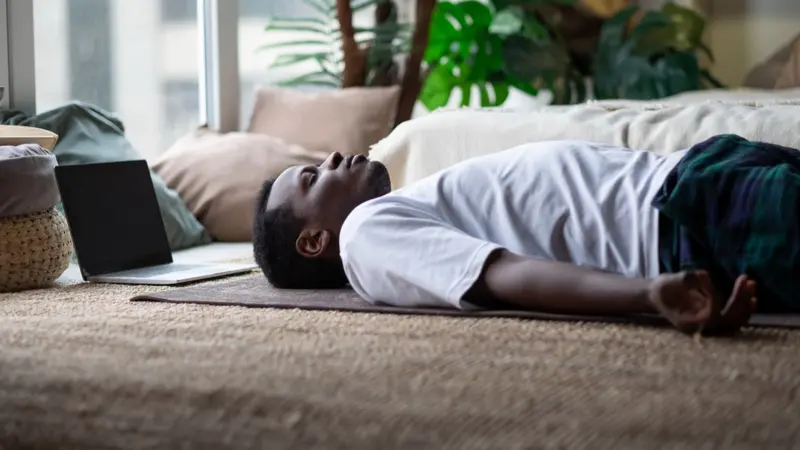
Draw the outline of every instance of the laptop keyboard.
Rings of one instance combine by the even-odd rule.
[[[144,268],[136,269],[136,276],[143,277],[149,277],[192,270],[207,267],[203,265],[187,264],[166,264],[164,265],[155,266]]]

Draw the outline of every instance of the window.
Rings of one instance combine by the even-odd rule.
[[[173,21],[185,21],[183,20],[193,21],[197,21],[197,5],[196,0],[161,0],[161,14],[162,20],[166,22]]]
[[[268,17],[285,17],[300,18],[315,14],[315,11],[304,2],[299,0],[272,0],[268,2],[262,2],[267,8],[262,8],[265,14],[259,16],[246,14],[245,3],[255,4],[256,0],[241,0],[240,7],[240,18],[238,27],[240,87],[241,99],[241,113],[240,120],[245,127],[248,122],[254,100],[254,94],[259,85],[272,84],[291,73],[292,68],[281,70],[266,70],[274,57],[275,53],[262,51],[258,48],[267,43],[270,38],[264,30]]]
[[[297,0],[290,2],[283,0],[239,0],[239,10],[242,17],[252,18],[257,17],[263,18],[275,15],[284,15],[293,13],[296,9],[305,10],[311,9],[301,0]],[[161,11],[162,19],[166,22],[188,20],[195,21],[197,17],[197,9],[196,0],[161,0]]]
[[[128,138],[143,156],[153,159],[199,122],[199,79],[198,24],[196,20],[165,23],[160,20],[163,6],[158,0],[34,0],[34,37],[36,68],[36,108],[39,113],[61,106],[72,100],[85,101],[117,114],[125,125]],[[164,0],[174,4],[189,3],[196,10],[196,1]]]
[[[318,17],[319,13],[302,0],[270,0],[265,2],[257,0],[240,0],[240,17],[238,28],[239,65],[241,102],[241,111],[240,121],[246,127],[250,116],[256,90],[261,85],[274,84],[281,80],[302,74],[314,68],[314,63],[310,62],[292,66],[270,69],[269,66],[278,54],[277,50],[264,51],[259,48],[268,43],[280,42],[287,39],[284,34],[273,32],[268,33],[264,31],[269,17],[293,18]],[[354,16],[354,25],[364,27],[372,25],[374,10],[364,9]],[[266,14],[251,14],[255,9],[249,11],[244,7],[248,4],[261,5],[258,11]],[[313,90],[321,88],[313,86],[299,88]],[[299,35],[291,34],[291,38],[295,39]]]
[[[164,82],[160,98],[163,103],[164,117],[168,118],[170,124],[161,135],[161,148],[169,148],[173,143],[198,126],[199,96],[199,83],[197,79],[188,78],[184,80],[168,80]]]
[[[319,13],[302,0],[0,0],[0,21],[7,20],[5,34],[0,26],[0,85],[5,83],[7,88],[2,104],[31,113],[40,113],[76,100],[94,104],[116,114],[124,122],[128,138],[145,158],[155,158],[177,139],[204,120],[224,131],[240,128],[248,123],[256,90],[259,86],[304,73],[311,67],[296,66],[273,69],[268,65],[277,54],[258,49],[264,44],[282,38],[274,33],[267,35],[263,29],[270,17],[303,17]],[[371,26],[373,11],[363,10],[354,17],[357,26]],[[304,90],[329,89],[303,85]],[[200,52],[201,36],[206,47],[204,52]],[[411,5],[410,0],[400,0],[402,5]],[[208,25],[210,33],[200,33]],[[204,11],[200,21],[197,11]],[[404,6],[401,14],[409,14]]]

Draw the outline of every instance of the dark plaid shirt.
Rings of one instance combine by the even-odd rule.
[[[661,268],[664,273],[690,269],[708,270],[720,294],[729,294],[736,277],[745,273],[758,283],[759,310],[800,312],[800,151],[772,144],[750,141],[735,135],[718,135],[692,147],[668,177],[652,204],[661,212],[659,238]]]

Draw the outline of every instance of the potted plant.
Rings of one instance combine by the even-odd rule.
[[[713,59],[710,50],[701,42],[705,21],[693,10],[669,2],[659,11],[642,12],[636,6],[623,8],[606,20],[589,14],[574,0],[491,0],[488,4],[475,1],[454,2],[442,1],[437,4],[431,19],[430,36],[424,59],[427,75],[420,96],[421,102],[430,110],[446,105],[454,89],[462,92],[462,106],[470,105],[473,90],[479,91],[481,107],[500,105],[506,100],[511,86],[535,96],[541,88],[551,90],[555,104],[578,103],[590,98],[604,99],[611,98],[653,99],[710,86],[722,86],[708,70],[701,67],[698,53],[703,52]]]
[[[408,119],[421,85],[420,68],[427,42],[428,24],[436,0],[417,0],[415,27],[398,21],[397,6],[393,0],[300,0],[307,3],[317,15],[301,18],[273,18],[265,28],[266,32],[284,32],[295,37],[263,46],[262,50],[278,50],[280,54],[271,65],[273,69],[311,62],[316,69],[281,81],[279,85],[288,86],[311,85],[339,88],[401,85],[401,95],[396,118],[396,124]],[[354,14],[374,7],[374,25],[367,27],[356,27],[353,21]],[[404,73],[399,70],[398,59],[406,58]]]

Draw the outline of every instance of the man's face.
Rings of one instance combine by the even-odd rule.
[[[350,212],[362,203],[390,192],[390,182],[387,170],[381,163],[367,160],[363,155],[343,157],[340,153],[333,153],[319,166],[309,165],[292,167],[284,171],[275,181],[267,203],[267,210],[285,205],[291,207],[297,217],[304,221],[309,229],[324,230],[338,236],[342,224]]]

